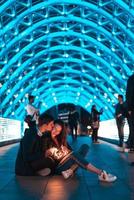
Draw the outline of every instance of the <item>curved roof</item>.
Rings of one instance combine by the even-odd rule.
[[[117,101],[116,96],[118,93],[125,95],[127,77],[134,72],[134,3],[130,0],[96,0],[28,0],[8,0],[3,2],[0,7],[0,99],[1,103],[0,107],[3,117],[10,117],[18,119],[22,119],[25,113],[24,108],[27,102],[27,95],[31,94],[36,96],[35,105],[40,106],[41,112],[45,111],[53,106],[64,103],[72,103],[81,106],[89,112],[93,103],[99,108],[103,107],[105,109],[104,120],[113,118],[114,114],[114,105]]]

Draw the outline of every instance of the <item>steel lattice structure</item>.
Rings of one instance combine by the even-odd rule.
[[[24,107],[26,103],[27,95],[29,92],[37,97],[35,103],[37,106],[42,101],[41,112],[42,112],[58,104],[65,103],[72,103],[80,106],[89,111],[93,102],[99,108],[103,107],[107,110],[104,113],[104,119],[108,119],[113,118],[114,109],[113,105],[116,101],[116,93],[125,94],[127,78],[134,70],[134,0],[42,0],[4,0],[0,2],[0,85],[1,109],[3,117],[10,117],[22,119],[24,115]]]

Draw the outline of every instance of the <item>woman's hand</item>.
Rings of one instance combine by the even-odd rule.
[[[46,149],[45,156],[45,157],[49,157],[53,155],[53,153],[49,148],[47,151]]]
[[[62,151],[64,154],[65,155],[69,153],[70,151],[67,147],[62,145],[61,147]]]

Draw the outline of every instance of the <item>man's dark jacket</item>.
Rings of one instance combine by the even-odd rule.
[[[127,82],[126,97],[126,102],[128,107],[128,111],[134,111],[134,74],[131,76],[130,76]]]
[[[28,176],[36,175],[36,171],[32,168],[32,163],[37,162],[40,160],[45,160],[45,151],[49,148],[53,146],[53,142],[51,138],[51,136],[49,132],[44,133],[41,137],[37,133],[37,129],[35,126],[34,128],[30,128],[26,130],[23,138],[21,139],[18,154],[16,159],[15,168],[15,172],[17,175]]]

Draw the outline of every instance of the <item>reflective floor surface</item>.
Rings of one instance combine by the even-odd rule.
[[[134,160],[134,153],[125,153],[121,152],[119,148],[115,145],[113,145],[103,141],[100,141],[100,144],[92,144],[90,137],[82,136],[84,137],[78,137],[77,141],[73,142],[69,137],[69,142],[74,149],[79,149],[80,145],[84,143],[89,144],[90,148],[90,152],[87,156],[87,160],[96,166],[116,175],[118,178],[116,182],[112,183],[105,183],[99,182],[96,174],[90,173],[83,169],[79,169],[75,175],[71,179],[66,180],[61,176],[35,177],[16,177],[14,173],[14,166],[16,155],[18,148],[19,144],[14,144],[2,147],[0,147],[0,200],[6,200],[4,199],[15,200],[134,200],[134,166],[130,166],[130,162]]]

